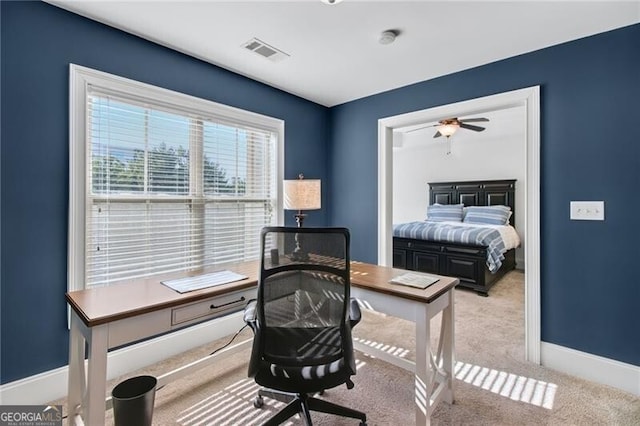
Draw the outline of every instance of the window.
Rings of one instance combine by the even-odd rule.
[[[278,183],[282,181],[282,121],[73,65],[71,69],[69,290],[73,290],[109,284],[118,281],[177,271],[200,270],[205,267],[259,258],[259,233],[263,226],[281,223],[281,213]]]

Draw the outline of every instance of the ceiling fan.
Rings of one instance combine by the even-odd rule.
[[[486,130],[484,127],[468,124],[472,122],[488,122],[489,119],[482,117],[464,119],[460,119],[456,117],[443,119],[436,124],[425,126],[410,130],[407,133],[430,127],[436,127],[438,131],[434,134],[434,138],[437,138],[441,136],[450,137],[460,128],[478,132]]]

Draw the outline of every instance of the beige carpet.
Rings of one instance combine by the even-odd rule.
[[[486,298],[465,290],[456,290],[456,376],[454,405],[440,404],[432,418],[433,425],[640,425],[640,398],[609,387],[574,378],[524,361],[524,274],[514,270],[492,288],[490,297]],[[171,383],[157,391],[153,425],[259,425],[283,404],[268,401],[263,409],[254,409],[251,402],[257,389],[253,381],[246,377],[246,367],[249,354],[248,350],[232,358]],[[351,390],[341,387],[328,390],[323,398],[367,412],[368,425],[414,425],[413,377],[409,372],[358,352],[358,373],[354,378],[355,388]],[[410,359],[414,357],[414,326],[410,322],[367,312],[364,319],[354,330],[354,337],[395,346],[395,351]],[[149,374],[158,375],[205,355],[225,343],[226,338],[129,375]],[[357,425],[359,421],[312,413],[315,425]],[[106,412],[107,425],[113,425],[112,412]],[[108,391],[126,377],[121,377],[111,382]],[[290,425],[304,424],[294,418]],[[237,339],[250,335],[246,331]],[[433,333],[439,324],[435,321]]]

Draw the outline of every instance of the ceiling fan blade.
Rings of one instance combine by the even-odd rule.
[[[437,131],[434,135],[433,138],[437,138],[443,135],[439,132],[441,131]]]
[[[485,128],[483,127],[472,125],[467,124],[463,123],[460,123],[460,127],[466,129],[479,132],[485,130]]]
[[[462,123],[469,122],[488,122],[489,120],[489,119],[482,117],[477,117],[479,118],[474,118],[464,119],[458,120]]]
[[[437,125],[436,123],[436,125],[432,125],[424,126],[409,130],[404,133],[409,133],[420,130],[427,128],[433,127]]]

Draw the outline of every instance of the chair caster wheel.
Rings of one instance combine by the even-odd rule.
[[[256,408],[262,408],[264,404],[264,401],[262,397],[260,396],[258,396],[253,399],[253,406]]]
[[[359,426],[367,426],[367,423],[365,422],[360,422]]]

